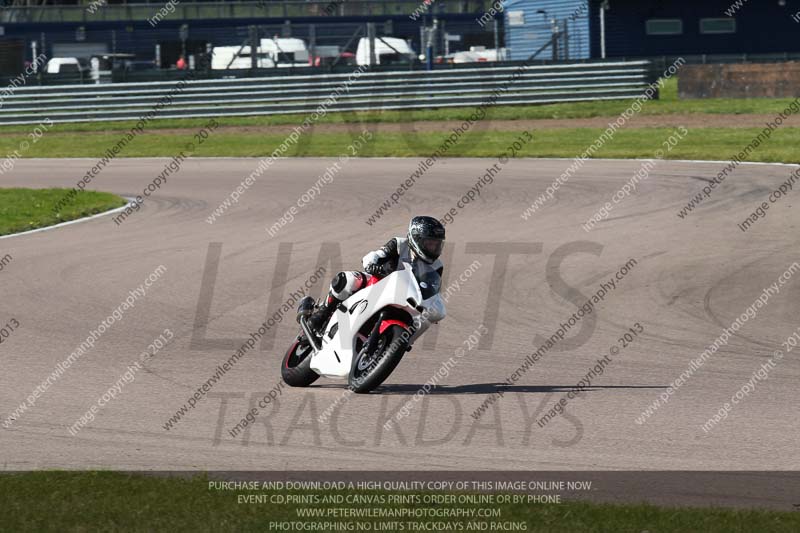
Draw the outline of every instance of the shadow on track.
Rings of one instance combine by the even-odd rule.
[[[433,395],[463,395],[472,394],[477,395],[486,394],[486,395],[500,392],[507,393],[537,393],[544,394],[558,392],[568,392],[573,389],[575,385],[509,385],[499,382],[494,383],[479,383],[450,386],[434,386],[427,393]],[[377,394],[406,395],[414,395],[422,388],[424,384],[384,384],[373,392]],[[660,386],[634,385],[629,386],[622,385],[618,386],[590,386],[583,389],[584,393],[603,390],[654,389],[665,389],[668,385]],[[338,386],[322,386],[321,388],[341,388]]]

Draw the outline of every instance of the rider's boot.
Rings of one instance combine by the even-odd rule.
[[[314,310],[315,306],[315,302],[314,298],[310,296],[306,296],[299,302],[296,319],[297,319],[298,324],[302,318],[308,319],[311,315]]]
[[[312,330],[319,334],[324,332],[325,327],[333,314],[336,308],[341,302],[330,293],[324,301],[308,320],[308,323]]]

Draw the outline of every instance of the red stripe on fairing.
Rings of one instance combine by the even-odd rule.
[[[381,279],[379,277],[367,274],[367,281],[366,286],[368,287],[374,285],[380,281]]]
[[[409,328],[407,324],[401,321],[394,319],[389,319],[382,321],[382,322],[379,328],[379,333],[383,333],[388,327],[392,325],[396,325],[405,329]]]

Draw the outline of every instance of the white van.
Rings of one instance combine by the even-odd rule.
[[[296,67],[309,66],[309,52],[305,42],[299,38],[276,38],[274,39],[260,39],[260,46],[261,52],[266,53],[278,67]]]
[[[393,64],[407,64],[415,59],[415,54],[409,45],[405,40],[394,37],[375,37],[375,54],[376,64],[382,65]],[[370,40],[362,37],[359,41],[356,54],[356,63],[359,65],[370,65]]]
[[[74,57],[54,57],[49,60],[46,66],[46,73],[50,74],[71,73],[86,74],[89,70],[89,66],[87,61]]]
[[[237,69],[249,69],[252,67],[250,46],[219,46],[213,48],[211,68],[214,70]],[[271,68],[275,66],[274,60],[267,54],[258,50],[257,64],[258,68]]]

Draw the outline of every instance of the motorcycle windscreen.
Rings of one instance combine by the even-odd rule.
[[[422,299],[426,300],[439,293],[441,286],[441,276],[427,264],[418,262],[413,266],[412,271],[419,285],[421,291]]]

